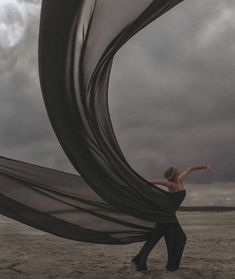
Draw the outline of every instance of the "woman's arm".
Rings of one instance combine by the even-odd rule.
[[[156,184],[168,187],[169,188],[173,186],[171,182],[160,180],[148,180],[150,183],[155,184]]]
[[[197,170],[201,170],[205,169],[209,172],[208,173],[212,175],[213,174],[212,170],[209,166],[203,165],[196,165],[192,166],[187,169],[178,176],[178,178],[182,180],[183,181],[187,175],[188,176],[192,171]]]

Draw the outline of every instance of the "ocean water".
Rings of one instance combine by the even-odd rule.
[[[234,226],[235,229],[235,210],[231,211],[221,212],[205,212],[201,211],[187,212],[181,211],[176,214],[178,219],[183,226],[194,226],[199,228],[203,226],[209,227],[222,226]]]
[[[235,183],[230,183],[226,182],[222,183],[197,184],[187,184],[185,181],[186,196],[184,202],[183,200],[182,206],[228,206],[234,207],[235,205]],[[159,187],[165,190],[167,188],[163,186]]]

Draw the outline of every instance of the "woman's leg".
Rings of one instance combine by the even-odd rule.
[[[138,268],[138,270],[145,270],[147,269],[147,265],[146,264],[147,258],[151,251],[161,238],[163,235],[160,224],[156,224],[153,230],[150,234],[149,237],[139,252],[132,260],[133,261],[137,264]]]
[[[183,252],[187,237],[186,236],[181,227],[179,223],[178,222],[176,223],[168,223],[162,224],[162,229],[166,243],[168,255],[168,261],[166,267],[169,270],[173,271],[177,269],[179,267]]]
[[[175,254],[175,266],[178,268],[180,264],[181,259],[183,254],[184,249],[187,239],[186,235],[183,230],[180,224],[178,222],[177,224],[176,233],[177,236],[176,240],[178,244],[176,245]]]

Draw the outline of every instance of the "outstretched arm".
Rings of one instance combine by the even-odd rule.
[[[214,174],[213,173],[212,170],[209,166],[203,165],[196,165],[192,166],[187,169],[178,176],[178,178],[182,180],[183,181],[187,175],[188,176],[192,171],[197,170],[203,170],[203,169],[207,170],[210,175]]]
[[[171,188],[173,186],[171,182],[166,181],[162,180],[148,180],[150,183],[155,184],[156,184],[168,187],[169,188]]]

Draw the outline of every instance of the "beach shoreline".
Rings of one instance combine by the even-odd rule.
[[[56,278],[60,279],[81,278],[94,278],[98,279],[113,278],[188,278],[195,279],[199,278],[218,279],[231,279],[235,278],[235,254],[234,256],[235,244],[234,230],[235,228],[235,211],[223,212],[187,212],[181,211],[176,214],[187,237],[187,241],[181,262],[180,269],[175,272],[166,271],[165,267],[167,259],[167,255],[165,243],[163,237],[154,248],[150,254],[147,262],[149,270],[147,274],[142,274],[131,269],[130,260],[139,250],[143,246],[143,242],[136,243],[125,245],[106,245],[87,243],[66,239],[31,228],[6,217],[1,218],[1,228],[2,228],[4,220],[10,222],[7,227],[13,226],[23,227],[25,230],[20,229],[21,233],[15,233],[17,230],[6,233],[6,231],[0,230],[0,278],[4,279],[25,278],[39,279]]]

